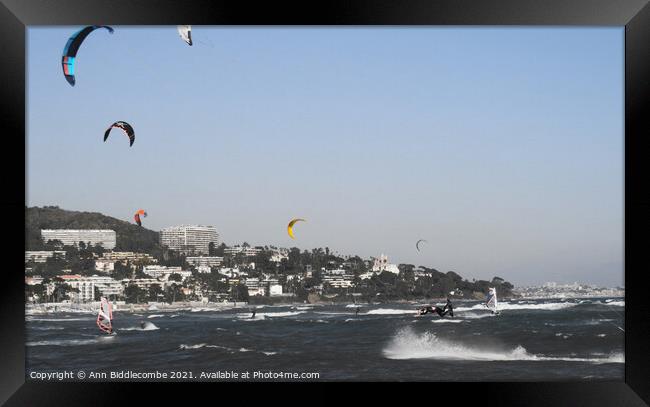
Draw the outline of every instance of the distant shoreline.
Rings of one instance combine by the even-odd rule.
[[[360,308],[393,304],[403,304],[416,306],[426,304],[444,302],[445,298],[423,300],[400,300],[382,303],[367,303],[329,302],[307,303],[300,302],[280,303],[270,305],[260,304],[252,304],[245,302],[212,303],[192,302],[160,303],[128,304],[121,302],[113,303],[113,312],[119,312],[137,313],[144,312],[172,312],[185,311],[194,312],[221,311],[241,308],[252,309],[259,309],[267,307],[294,307],[340,305],[356,305]],[[25,316],[61,313],[82,313],[95,314],[99,306],[99,301],[86,303],[59,303],[25,304]],[[556,297],[524,298],[506,298],[501,301],[526,301],[557,300],[561,301],[574,300],[624,299],[624,296],[594,297],[586,296],[582,297],[570,297],[560,298]],[[457,299],[458,302],[482,302],[479,300]]]

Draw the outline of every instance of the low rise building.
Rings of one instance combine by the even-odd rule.
[[[241,254],[246,257],[253,257],[262,252],[262,248],[256,248],[245,246],[236,245],[236,246],[228,247],[224,249],[224,254],[230,256],[234,256],[238,254]]]
[[[122,295],[123,289],[122,283],[109,277],[101,276],[97,276],[83,277],[79,275],[64,275],[59,277],[69,286],[78,290],[78,292],[70,293],[71,300],[75,302],[87,302],[95,300],[95,287],[101,296],[113,296]]]
[[[36,263],[45,263],[48,258],[52,258],[56,256],[62,259],[66,257],[66,251],[25,251],[25,263],[29,262]]]
[[[278,284],[274,284],[276,285],[270,285],[269,290],[270,297],[271,296],[281,296],[283,293],[282,286]]]
[[[353,286],[354,275],[349,273],[343,269],[337,269],[335,270],[330,270],[324,271],[321,277],[322,282],[327,284],[332,287],[337,288],[348,288]]]
[[[128,252],[118,252],[113,251],[113,252],[104,252],[99,260],[108,261],[119,262],[125,264],[128,262],[133,263],[139,263],[146,264],[157,263],[156,259],[150,255],[146,253]]]
[[[115,261],[111,260],[106,260],[98,259],[100,260],[95,260],[95,265],[94,267],[96,271],[106,273],[110,273],[114,271],[115,265]]]
[[[198,268],[202,266],[213,267],[219,267],[223,262],[223,257],[213,256],[193,256],[185,258],[188,264]]]
[[[180,273],[183,269],[180,267],[174,267],[155,265],[148,265],[143,267],[143,273],[148,275],[154,278],[160,278],[167,274],[176,273]]]
[[[41,237],[44,242],[59,240],[66,246],[77,246],[78,248],[80,242],[92,246],[99,245],[106,249],[111,250],[115,248],[116,244],[116,233],[114,230],[104,229],[41,229]]]

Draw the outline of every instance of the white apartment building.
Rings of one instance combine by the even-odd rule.
[[[208,274],[212,272],[212,271],[211,267],[207,266],[198,266],[197,268],[197,272],[203,274]]]
[[[331,287],[338,288],[347,288],[352,287],[354,278],[354,274],[348,274],[346,270],[340,269],[335,270],[330,270],[324,272],[321,278],[323,283],[328,283]]]
[[[247,278],[245,282],[246,288],[247,286],[249,296],[254,296],[259,295],[264,296],[266,292],[266,285],[262,282],[260,282],[259,278]]]
[[[248,275],[248,273],[240,270],[239,268],[222,268],[218,270],[218,273],[225,276],[229,278],[242,277],[244,277]]]
[[[126,279],[121,282],[122,286],[125,287],[130,285],[134,285],[144,290],[148,290],[152,285],[158,285],[162,289],[164,289],[165,283],[154,278],[148,279]]]
[[[233,256],[237,254],[242,254],[247,257],[253,257],[262,252],[262,248],[247,247],[238,245],[236,246],[228,247],[223,250],[225,255]]]
[[[172,274],[177,274],[181,276],[183,281],[192,275],[192,272],[183,270],[181,267],[171,267],[155,265],[149,265],[143,267],[143,273],[148,275],[154,278],[163,280],[167,282]]]
[[[123,291],[122,283],[109,277],[96,276],[84,277],[77,275],[65,275],[61,277],[67,285],[80,291],[79,292],[71,293],[70,296],[72,301],[77,302],[89,302],[94,301],[95,286],[102,296],[115,295],[121,295]]]
[[[114,269],[115,261],[107,260],[103,260],[99,259],[101,260],[95,260],[95,267],[94,265],[95,270],[99,272],[110,273],[114,271]]]
[[[129,262],[131,263],[138,262],[156,263],[158,261],[153,257],[147,253],[125,252],[106,252],[101,256],[100,260],[118,262],[124,263]]]
[[[269,292],[270,296],[281,296],[283,293],[282,286],[278,284],[274,284],[276,285],[270,285],[269,288]]]
[[[25,251],[25,263],[29,262],[40,263],[45,263],[48,258],[52,258],[56,255],[62,258],[65,258],[66,252],[64,251]]]
[[[210,267],[219,267],[223,261],[223,257],[213,256],[196,256],[194,257],[186,257],[186,262],[191,265],[197,267],[205,266]]]
[[[185,253],[189,253],[208,254],[210,242],[217,246],[219,237],[215,227],[211,226],[193,225],[182,225],[180,226],[175,226],[164,229],[160,232],[160,243],[170,249]]]
[[[379,258],[374,258],[372,269],[372,271],[380,273],[384,271],[388,271],[396,274],[400,273],[397,265],[389,263],[387,255],[381,254]]]
[[[104,230],[98,229],[41,229],[41,238],[46,243],[51,240],[58,240],[67,246],[78,246],[81,241],[88,245],[94,246],[97,244],[101,245],[104,249],[113,250],[116,245],[116,231],[105,229]]]

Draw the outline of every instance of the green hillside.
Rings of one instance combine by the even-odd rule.
[[[43,249],[40,230],[45,229],[111,229],[116,231],[117,239],[116,251],[125,251],[152,252],[159,249],[159,233],[134,224],[95,212],[84,212],[64,210],[55,206],[41,207],[26,208],[25,222],[26,234],[26,250],[36,250]]]

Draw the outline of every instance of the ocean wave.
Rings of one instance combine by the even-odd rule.
[[[476,313],[470,313],[462,312],[460,313],[456,313],[457,317],[469,320],[474,319],[480,319],[490,317],[495,317],[495,314],[491,313],[492,312]]]
[[[94,318],[30,318],[25,320],[28,320],[26,321],[39,322],[62,322],[83,321],[94,321]]]
[[[316,311],[315,314],[324,315],[336,316],[337,315],[348,315],[348,316],[352,314],[352,312],[339,312],[331,311],[333,312],[321,311],[323,312]]]
[[[606,305],[614,306],[618,306],[625,307],[625,301],[611,301],[609,302],[605,302]]]
[[[435,319],[431,321],[434,323],[459,323],[464,321],[460,319],[459,319]]]
[[[276,352],[261,352],[264,354],[268,356],[274,355],[278,353]]]
[[[118,330],[123,331],[149,331],[161,329],[154,324],[150,322],[145,322],[144,327],[141,326],[137,327],[131,327],[121,328]]]
[[[288,311],[284,312],[275,312],[257,313],[255,318],[251,318],[251,313],[241,313],[237,314],[238,318],[244,320],[248,319],[251,320],[263,319],[267,317],[289,317],[298,315],[306,313],[304,311]]]
[[[363,314],[370,315],[393,315],[408,314],[412,314],[410,315],[416,314],[416,310],[412,309],[372,309]]]
[[[366,306],[369,304],[365,303],[363,304],[348,304],[344,307],[349,308],[357,308],[361,306]]]
[[[94,338],[96,339],[70,340],[50,340],[31,342],[27,342],[25,346],[70,346],[87,345],[99,343],[100,338]]]
[[[55,326],[36,326],[28,329],[39,330],[61,330],[65,329],[63,327]]]
[[[165,316],[161,314],[153,314],[146,317],[150,319],[154,318],[158,318],[163,317]]]
[[[490,349],[474,345],[467,345],[451,341],[440,339],[433,333],[427,332],[420,334],[416,333],[409,327],[399,330],[388,345],[383,351],[383,355],[389,359],[403,360],[408,359],[468,360],[477,361],[566,361],[596,363],[624,363],[623,354],[615,353],[602,357],[588,358],[544,356],[531,354],[521,345],[509,350]]]
[[[567,302],[554,303],[526,304],[520,304],[506,303],[500,302],[497,307],[499,311],[506,310],[547,310],[551,311],[563,309],[571,307],[578,305],[577,303]],[[479,310],[487,310],[484,304],[480,303],[475,305],[471,307],[460,307],[454,308],[454,312],[459,312]]]
[[[233,349],[227,347],[216,345],[211,345],[204,343],[198,343],[200,344],[189,345],[183,344],[179,345],[179,350],[191,350],[205,348],[211,348],[222,349],[228,351],[233,351]]]

